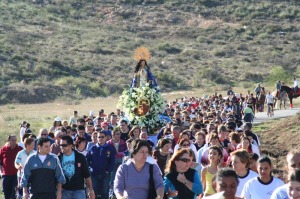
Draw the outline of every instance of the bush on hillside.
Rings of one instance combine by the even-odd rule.
[[[271,85],[276,83],[276,81],[280,80],[282,82],[291,82],[292,78],[293,78],[293,74],[289,71],[285,70],[283,67],[279,66],[274,66],[271,70],[269,74],[266,79],[267,79],[267,82]]]
[[[163,44],[158,45],[158,50],[163,51],[165,51],[170,54],[176,54],[181,53],[181,49],[178,48],[174,46],[171,46],[171,45],[167,43],[163,43]]]

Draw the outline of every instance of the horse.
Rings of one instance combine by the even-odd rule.
[[[299,88],[298,91],[295,95],[294,92],[294,88],[293,88],[286,86],[282,85],[281,88],[281,92],[285,91],[287,94],[290,101],[290,108],[293,108],[293,106],[292,102],[293,98],[296,98],[300,96]]]
[[[283,100],[284,104],[284,108],[286,109],[286,103],[288,96],[286,91],[284,91],[280,92],[280,96],[278,96],[278,94],[277,90],[274,91],[270,94],[272,94],[274,98],[274,108],[276,105],[276,108],[278,108],[278,104],[277,102],[279,99],[279,108],[281,111],[282,102]]]

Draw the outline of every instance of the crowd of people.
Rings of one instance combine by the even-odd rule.
[[[146,127],[132,126],[120,110],[107,114],[101,109],[96,117],[91,110],[88,115],[79,116],[76,110],[68,121],[56,116],[50,129],[42,128],[37,135],[33,134],[29,122],[22,122],[20,129],[21,142],[17,143],[17,135],[10,135],[6,143],[0,150],[0,160],[2,180],[2,188],[6,199],[16,198],[51,199],[103,198],[132,199],[162,198],[181,199],[220,198],[233,199],[241,198],[250,199],[271,199],[296,198],[300,195],[300,181],[300,151],[290,151],[287,156],[287,168],[290,175],[288,185],[280,179],[272,176],[272,163],[270,158],[260,153],[260,139],[252,130],[252,122],[256,109],[255,96],[250,93],[245,96],[235,93],[229,88],[226,98],[216,94],[203,98],[181,98],[169,103],[164,114],[172,119],[164,125],[155,131]]]

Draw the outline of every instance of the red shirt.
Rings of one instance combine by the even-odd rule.
[[[15,175],[17,174],[17,170],[14,165],[15,159],[17,155],[18,152],[22,150],[22,147],[21,147],[17,145],[16,147],[12,149],[10,146],[3,146],[0,150],[0,163],[2,166],[2,174],[5,175]]]
[[[199,102],[195,101],[194,101],[190,103],[192,104],[190,105],[194,108],[192,109],[196,109],[199,105]]]

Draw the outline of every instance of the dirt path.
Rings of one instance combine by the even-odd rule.
[[[278,118],[282,118],[296,115],[299,111],[300,113],[300,108],[292,108],[294,109],[289,109],[275,110],[274,112],[274,116],[272,117],[268,117],[266,112],[262,112],[256,113],[253,124],[257,124],[262,123],[269,120]]]

